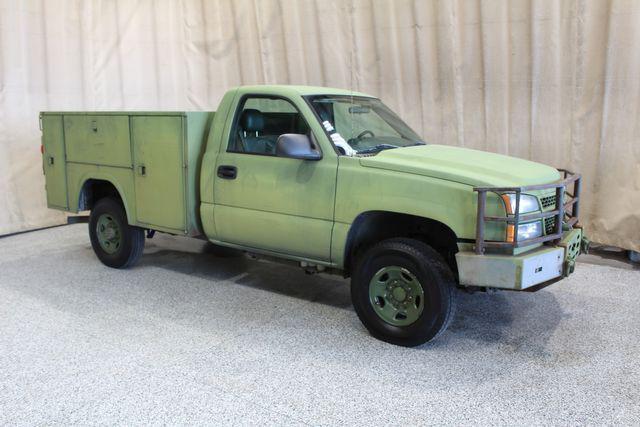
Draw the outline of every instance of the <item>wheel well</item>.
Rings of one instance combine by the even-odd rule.
[[[123,201],[121,195],[115,186],[110,181],[95,179],[88,179],[83,185],[79,196],[78,211],[91,210],[97,201],[105,197],[111,197],[117,200],[123,205]]]
[[[458,251],[457,238],[452,229],[442,222],[427,218],[406,214],[382,211],[371,211],[359,215],[353,223],[348,236],[345,251],[345,275],[349,275],[355,259],[373,244],[386,239],[397,237],[406,237],[416,239],[428,244],[441,254],[451,269],[457,279],[458,275],[455,255]]]

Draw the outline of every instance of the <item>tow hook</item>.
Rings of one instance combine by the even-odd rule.
[[[572,259],[565,261],[565,272],[564,276],[567,277],[572,274],[575,270],[575,260],[570,260]]]

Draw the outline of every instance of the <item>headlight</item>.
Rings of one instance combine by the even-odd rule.
[[[519,241],[538,237],[542,236],[542,221],[536,221],[531,223],[521,224],[518,227],[518,239]]]
[[[524,194],[520,194],[520,201],[519,210],[520,214],[532,212],[540,210],[539,203],[537,197],[530,195]],[[503,194],[502,197],[507,205],[507,209],[509,214],[515,214],[516,208],[516,202],[517,198],[515,193],[510,193],[508,194]]]

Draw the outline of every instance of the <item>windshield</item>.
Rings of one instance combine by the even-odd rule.
[[[375,153],[382,150],[408,146],[424,144],[419,136],[413,131],[391,110],[378,99],[373,98],[331,95],[320,95],[307,97],[310,104],[315,111],[325,129],[340,152],[347,155]]]

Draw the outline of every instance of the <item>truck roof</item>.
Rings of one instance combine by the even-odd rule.
[[[230,88],[229,91],[238,91],[242,93],[275,94],[286,96],[291,96],[298,95],[302,96],[311,95],[333,95],[354,96],[375,98],[374,96],[360,92],[350,90],[317,86],[291,85],[249,85]],[[114,110],[110,111],[42,111],[40,115],[57,115],[61,114],[70,115],[148,115],[168,116],[179,115],[184,115],[190,111],[125,111]]]
[[[234,88],[244,93],[248,92],[256,93],[277,92],[280,94],[286,94],[290,95],[295,94],[304,96],[307,95],[342,95],[351,96],[374,97],[371,95],[347,89],[343,89],[315,86],[293,85],[252,85],[250,86],[241,86]]]

